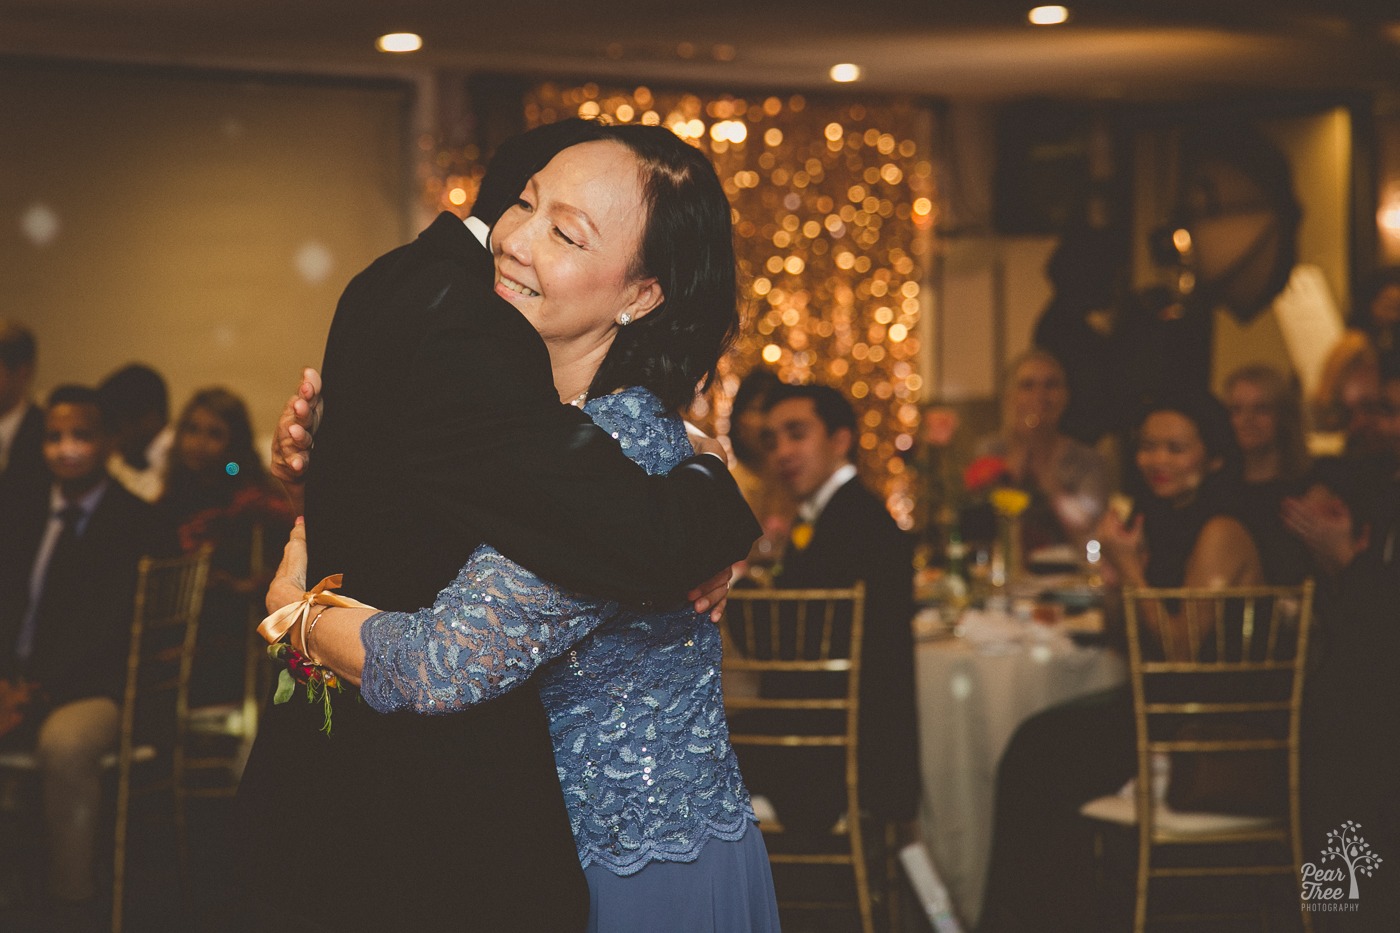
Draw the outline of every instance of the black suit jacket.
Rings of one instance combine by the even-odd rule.
[[[384,256],[350,283],[336,312],[323,367],[325,414],[318,431],[307,505],[311,579],[344,572],[346,592],[381,608],[410,609],[429,604],[483,540],[548,579],[588,592],[629,600],[681,600],[684,589],[742,557],[760,530],[720,461],[695,457],[667,477],[649,477],[579,410],[559,403],[545,346],[528,322],[490,291],[494,275],[490,256],[455,216],[445,213],[413,243]],[[339,703],[332,738],[317,735],[314,709],[299,701],[270,709],[244,779],[243,795],[262,859],[279,850],[288,821],[336,830],[341,848],[297,884],[279,887],[284,865],[274,862],[260,885],[274,912],[258,928],[287,929],[304,929],[305,916],[287,904],[338,904],[334,929],[536,930],[562,933],[585,926],[587,898],[556,775],[546,716],[532,684],[470,711],[443,717],[374,714],[361,704]],[[313,773],[315,793],[303,793]]]
[[[137,565],[143,554],[171,552],[172,537],[160,534],[156,511],[111,480],[67,560],[56,553],[48,568],[40,601],[31,657],[22,668],[14,652],[21,622],[29,602],[29,576],[49,518],[50,492],[47,485],[22,497],[11,497],[4,534],[0,536],[0,652],[7,676],[21,674],[41,685],[48,700],[56,705],[91,696],[105,695],[119,700],[123,691],[135,589]]]
[[[42,447],[45,415],[42,409],[30,404],[12,441],[5,468],[0,474],[0,508],[4,508],[4,503],[17,501],[15,497],[23,498],[32,492],[47,491],[49,483],[49,474],[43,458]],[[5,527],[6,515],[0,511],[0,527]]]
[[[798,550],[790,544],[775,582],[781,588],[845,587],[864,580],[866,591],[862,652],[860,766],[862,796],[872,811],[892,820],[912,820],[918,801],[918,775],[912,628],[912,541],[893,521],[882,502],[856,478],[838,489],[818,518],[807,548]]]

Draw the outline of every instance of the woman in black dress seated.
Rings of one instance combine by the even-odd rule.
[[[1081,933],[1093,925],[1093,827],[1077,812],[1086,801],[1118,791],[1136,771],[1132,700],[1127,685],[1049,709],[1020,725],[999,764],[993,842],[979,933],[1022,931]],[[1263,583],[1260,559],[1249,533],[1229,508],[1239,484],[1240,457],[1227,412],[1217,400],[1203,393],[1154,403],[1138,419],[1135,463],[1146,491],[1127,522],[1109,511],[1097,532],[1109,575],[1122,585],[1218,587]]]

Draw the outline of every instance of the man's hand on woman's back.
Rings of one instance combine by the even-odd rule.
[[[320,419],[322,407],[320,375],[316,370],[308,367],[304,370],[296,393],[287,402],[279,417],[272,445],[271,470],[273,476],[281,482],[297,513],[302,513],[304,502],[304,485],[310,462],[310,453],[314,445],[314,434]]]

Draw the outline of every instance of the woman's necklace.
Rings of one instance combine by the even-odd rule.
[[[581,409],[583,408],[587,400],[588,394],[586,390],[577,396],[567,403]]]

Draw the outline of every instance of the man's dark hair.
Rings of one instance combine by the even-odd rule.
[[[655,278],[663,294],[662,302],[637,321],[620,328],[588,392],[595,397],[629,386],[642,386],[654,393],[669,411],[689,407],[698,389],[707,388],[716,373],[717,363],[733,341],[739,327],[738,297],[730,204],[710,159],[666,127],[631,124],[598,127],[599,138],[616,141],[627,147],[637,159],[647,219],[634,272]]]
[[[847,398],[838,389],[822,384],[794,385],[782,384],[770,390],[765,399],[764,411],[769,412],[779,403],[794,399],[807,399],[812,401],[816,413],[829,434],[843,428],[850,430],[854,439],[857,432],[857,422],[855,410]]]
[[[25,326],[16,322],[0,319],[0,364],[12,371],[24,365],[33,365],[37,357],[37,344],[33,333]]]
[[[762,451],[750,449],[738,428],[739,418],[751,409],[763,412],[767,394],[782,383],[775,372],[764,367],[757,367],[743,377],[734,396],[731,409],[729,438],[736,457],[745,465],[753,465],[759,462]]]
[[[110,411],[101,392],[91,387],[77,384],[64,384],[56,387],[49,393],[45,407],[47,411],[61,404],[91,406],[97,411],[100,425],[104,432],[110,433],[114,428]]]
[[[168,391],[164,380],[156,371],[142,364],[130,364],[109,375],[98,387],[110,417],[121,423],[135,420],[149,413],[157,413],[164,422],[169,418],[169,404]]]

